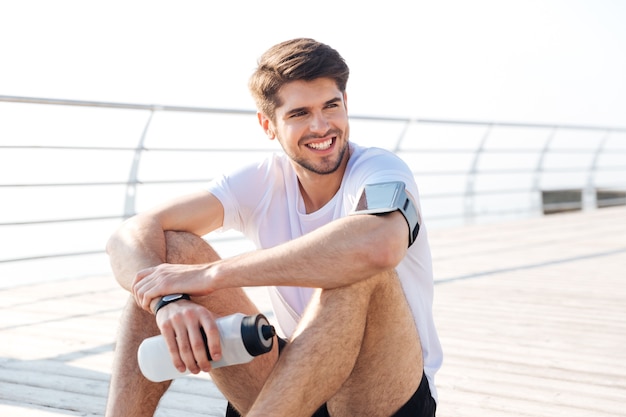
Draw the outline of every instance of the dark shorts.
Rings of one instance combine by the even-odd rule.
[[[391,417],[434,417],[436,410],[436,403],[431,394],[428,381],[424,373],[423,375],[420,384],[413,396]],[[331,417],[327,409],[326,404],[323,404],[311,417]],[[225,417],[242,417],[229,402],[226,411]],[[279,349],[282,350],[286,343],[285,341],[279,338]]]

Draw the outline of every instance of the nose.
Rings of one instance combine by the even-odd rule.
[[[312,114],[311,123],[310,121],[309,129],[313,132],[319,133],[323,134],[327,132],[330,126],[327,117],[321,112],[316,112]]]

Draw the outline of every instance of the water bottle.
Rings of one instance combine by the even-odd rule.
[[[203,330],[201,329],[207,351],[207,355],[213,368],[245,363],[251,361],[254,357],[268,352],[272,349],[275,330],[269,323],[266,317],[262,314],[247,316],[241,313],[236,313],[216,320],[220,336],[220,343],[222,351],[222,358],[218,361],[212,361],[206,342],[206,336]],[[138,361],[141,372],[149,381],[158,382],[172,379],[189,374],[188,370],[181,372],[176,369],[173,363],[164,338],[161,334],[144,340],[138,350]]]

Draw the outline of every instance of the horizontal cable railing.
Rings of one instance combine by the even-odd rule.
[[[260,145],[267,142],[256,124],[253,110],[245,110],[0,96],[0,111],[7,123],[0,127],[0,178],[2,250],[0,264],[46,259],[103,254],[104,242],[115,225],[151,204],[188,189],[198,188],[226,169],[279,149]],[[352,115],[351,138],[362,145],[384,147],[398,154],[408,163],[417,179],[424,216],[430,227],[441,227],[544,214],[560,210],[588,209],[626,203],[626,127],[511,123]],[[235,242],[242,237],[227,235],[213,237],[218,242]],[[27,235],[33,247],[15,245]],[[238,147],[240,137],[249,140]],[[563,197],[573,191],[573,200]]]

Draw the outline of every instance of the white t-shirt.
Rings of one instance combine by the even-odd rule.
[[[391,181],[402,181],[415,201],[420,211],[418,190],[413,174],[405,162],[389,151],[377,148],[366,148],[350,143],[351,155],[339,190],[325,206],[315,212],[307,214],[299,189],[298,180],[289,158],[283,154],[275,154],[259,162],[215,179],[208,187],[208,191],[217,197],[224,207],[224,230],[234,229],[241,232],[259,248],[269,248],[299,237],[334,220],[348,215],[354,208],[360,189],[363,185]],[[442,362],[442,351],[432,315],[433,291],[433,278],[431,257],[425,224],[421,224],[417,239],[396,269],[412,312],[421,341],[424,358],[424,368],[433,397],[437,399],[434,377]],[[314,290],[300,287],[271,287],[269,291],[274,311],[281,329],[285,335],[291,336]]]

